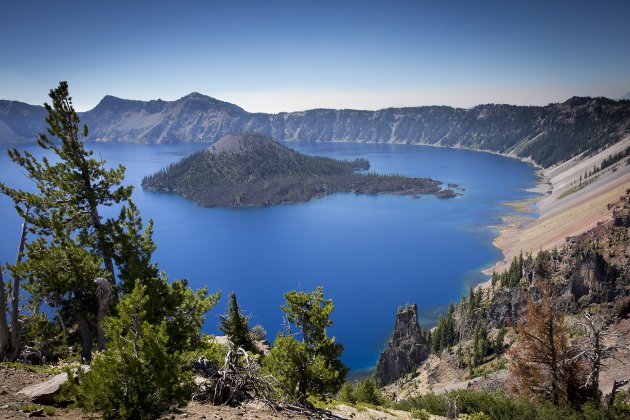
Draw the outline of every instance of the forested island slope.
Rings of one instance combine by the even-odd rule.
[[[374,111],[321,109],[273,114],[250,113],[235,105],[197,93],[193,93],[174,101],[153,100],[149,101],[127,100],[107,95],[94,109],[81,114],[81,118],[91,128],[89,141],[123,141],[145,143],[184,142],[214,142],[225,135],[246,132],[254,132],[282,140],[423,144],[491,151],[531,159],[545,167],[565,161],[584,152],[591,153],[617,142],[630,133],[630,101],[602,98],[574,97],[564,102],[540,106],[521,106],[488,104],[466,109],[443,106],[429,106],[385,109]],[[36,114],[44,114],[43,108],[12,101],[0,101],[0,142],[35,140],[37,133],[45,129],[42,118],[30,118]],[[40,126],[32,126],[31,121],[38,121]]]
[[[426,178],[412,178],[395,175],[380,175],[372,173],[356,173],[357,170],[369,170],[369,162],[364,159],[342,161],[330,158],[304,155],[280,144],[272,139],[258,134],[227,135],[207,149],[193,154],[172,165],[144,178],[141,187],[151,191],[174,192],[192,200],[205,207],[263,206],[275,204],[302,202],[337,192],[353,192],[361,194],[399,194],[404,195],[433,194],[440,198],[454,197],[456,193],[449,189],[442,190],[439,181]]]

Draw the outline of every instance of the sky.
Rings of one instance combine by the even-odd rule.
[[[132,1],[0,0],[0,98],[40,104],[47,100],[47,92],[62,80],[68,80],[76,109],[83,111],[91,109],[106,95],[145,100],[155,99],[174,100],[194,91],[239,105],[250,112],[274,112],[322,108],[376,109],[401,106],[444,105],[468,107],[483,103],[506,103],[522,105],[542,105],[565,100],[573,96],[605,96],[617,99],[630,91],[630,1],[467,1],[438,0],[428,1],[367,0],[255,1],[138,0]]]

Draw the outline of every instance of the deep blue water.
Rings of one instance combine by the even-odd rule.
[[[287,143],[301,152],[343,158],[367,157],[375,171],[433,178],[465,187],[464,196],[448,200],[439,200],[432,197],[366,196],[339,194],[301,204],[248,209],[207,209],[174,195],[141,191],[139,187],[141,177],[208,145],[201,144],[140,145],[119,143],[89,145],[111,165],[121,163],[127,167],[126,181],[137,186],[133,196],[145,220],[153,218],[155,222],[154,238],[158,246],[155,259],[171,278],[188,278],[193,287],[208,285],[210,291],[222,290],[222,300],[209,314],[205,329],[209,332],[216,332],[217,314],[224,312],[228,293],[235,291],[242,307],[252,315],[252,324],[263,324],[272,340],[281,325],[283,293],[292,289],[311,290],[322,284],[326,296],[334,301],[332,334],[345,345],[344,360],[354,371],[373,366],[391,331],[398,304],[417,302],[421,312],[421,322],[431,323],[450,301],[457,301],[470,285],[483,280],[478,271],[502,257],[491,242],[496,232],[490,226],[499,223],[498,216],[510,211],[500,203],[532,196],[524,190],[534,185],[536,178],[533,167],[517,160],[485,153],[418,146],[339,143]],[[8,198],[0,196],[0,258],[2,262],[15,259],[20,223]],[[16,187],[28,187],[29,183],[3,152],[0,156],[0,181]]]

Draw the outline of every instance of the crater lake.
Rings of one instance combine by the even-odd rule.
[[[228,293],[235,290],[241,307],[251,316],[250,326],[262,323],[271,342],[282,326],[283,293],[292,290],[308,291],[323,285],[325,297],[333,300],[335,308],[329,333],[345,346],[343,360],[354,371],[373,367],[392,330],[397,306],[418,302],[422,324],[431,326],[451,302],[457,302],[470,286],[486,279],[479,271],[502,258],[501,252],[492,245],[501,216],[513,210],[502,204],[534,196],[527,189],[534,186],[538,179],[533,166],[515,159],[482,152],[411,145],[338,143],[283,142],[302,153],[345,159],[364,158],[370,160],[372,171],[430,178],[459,185],[465,189],[461,197],[441,201],[429,195],[416,198],[405,196],[337,194],[305,203],[258,208],[219,209],[199,207],[193,202],[172,194],[143,191],[139,186],[143,177],[198,150],[208,147],[207,143],[161,144],[87,143],[109,166],[121,164],[127,168],[125,183],[136,186],[133,196],[145,222],[154,219],[154,239],[158,247],[153,258],[170,278],[187,278],[194,288],[208,286],[209,292],[222,291],[220,303],[208,313],[204,329],[208,333],[218,333],[218,314],[225,312]],[[0,262],[15,262],[21,222],[8,198],[0,198]],[[30,189],[34,188],[3,150],[0,159],[0,180],[12,187]],[[21,146],[40,156],[43,152],[36,146]],[[109,208],[104,215],[113,215],[118,210]]]

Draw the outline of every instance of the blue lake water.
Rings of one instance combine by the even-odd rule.
[[[224,293],[219,304],[209,313],[205,328],[208,333],[217,332],[218,314],[225,311],[228,292],[235,291],[241,306],[252,315],[251,325],[262,324],[267,330],[270,341],[281,327],[283,293],[295,289],[309,291],[320,285],[324,287],[325,296],[334,300],[333,325],[329,332],[345,345],[344,360],[354,371],[373,366],[391,332],[397,306],[417,301],[421,314],[421,322],[430,324],[450,301],[457,301],[469,286],[483,280],[478,271],[501,258],[501,253],[491,244],[496,231],[488,226],[499,224],[499,216],[510,211],[502,202],[519,200],[533,195],[524,190],[535,185],[537,178],[533,167],[517,160],[491,154],[461,150],[405,145],[289,142],[289,146],[305,153],[340,158],[367,157],[374,171],[438,179],[446,183],[456,183],[465,188],[464,196],[448,200],[439,200],[432,197],[370,196],[339,194],[301,204],[239,209],[206,209],[175,195],[141,191],[139,185],[142,177],[208,145],[200,144],[143,145],[119,143],[93,143],[89,145],[111,165],[124,164],[127,169],[126,182],[138,186],[133,195],[145,221],[152,217],[155,222],[156,260],[171,278],[188,278],[193,288],[208,285],[210,291],[220,290]],[[0,196],[0,262],[15,260],[20,223],[9,199]],[[28,188],[29,183],[3,152],[0,156],[0,181],[16,187]]]

